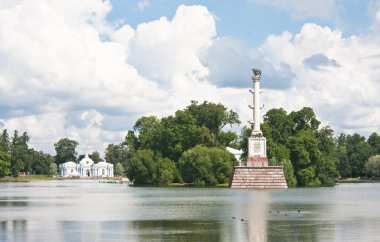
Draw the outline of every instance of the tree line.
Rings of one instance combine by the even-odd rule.
[[[138,119],[133,127],[128,133],[124,141],[118,145],[110,144],[105,151],[106,160],[117,160],[124,165],[127,177],[136,184],[147,184],[166,185],[172,182],[181,182],[192,183],[199,186],[227,183],[232,172],[234,159],[232,155],[224,147],[229,146],[238,147],[238,135],[231,131],[225,131],[224,128],[229,125],[241,124],[237,113],[227,109],[224,105],[207,102],[200,103],[193,101],[183,110],[179,110],[172,115],[159,119],[154,116],[145,116]]]
[[[375,156],[380,154],[380,136],[375,132],[370,135],[368,139],[356,133],[351,135],[341,134],[335,136],[333,130],[328,126],[324,127],[320,127],[321,122],[317,119],[313,110],[309,107],[305,107],[298,111],[294,111],[288,114],[284,109],[271,109],[264,116],[264,121],[261,127],[264,135],[267,139],[267,150],[270,164],[275,165],[283,165],[287,178],[288,185],[293,186],[308,186],[331,185],[335,184],[337,178],[341,178],[371,176],[379,176],[380,168],[380,156]],[[241,146],[247,155],[247,140],[251,132],[250,128],[244,128],[242,132]],[[371,157],[372,161],[368,163]]]
[[[176,110],[175,114],[160,119],[154,116],[144,116],[138,119],[123,141],[118,144],[109,144],[105,151],[105,161],[114,164],[116,175],[125,175],[136,184],[166,185],[172,182],[181,182],[192,183],[199,186],[227,183],[232,173],[235,160],[233,156],[225,150],[227,146],[244,150],[243,161],[247,155],[247,143],[252,131],[250,127],[243,127],[239,135],[232,131],[228,131],[227,126],[241,124],[238,115],[221,104],[217,104],[205,101],[201,103],[193,101],[184,110]],[[283,165],[288,186],[307,186],[334,185],[338,177],[380,176],[380,136],[376,133],[372,133],[368,139],[356,133],[351,135],[341,134],[336,136],[330,127],[320,127],[320,122],[311,108],[305,107],[298,111],[294,111],[288,114],[284,109],[271,109],[265,114],[261,127],[263,134],[267,139],[267,153],[270,165]],[[57,171],[57,165],[69,161],[79,161],[84,155],[78,156],[76,149],[79,143],[68,138],[63,138],[54,144],[56,155],[52,156],[41,151],[36,151],[28,147],[29,138],[26,132],[20,135],[15,131],[13,137],[9,137],[7,130],[3,130],[0,139],[0,176],[11,175],[16,176],[21,172],[36,174],[43,174],[54,175]],[[96,162],[102,161],[99,152],[95,151],[89,156]]]
[[[251,135],[252,130],[248,127],[243,127],[239,136],[231,131],[223,131],[226,125],[240,124],[238,115],[220,104],[193,102],[183,110],[178,110],[174,116],[170,116],[159,119],[153,116],[141,117],[135,124],[133,130],[129,131],[124,142],[118,145],[110,145],[106,151],[106,156],[112,156],[120,161],[124,166],[129,178],[139,184],[166,184],[172,181],[179,182],[189,182],[201,185],[213,185],[226,182],[231,174],[233,166],[233,157],[224,151],[226,146],[244,150],[242,160],[246,160],[248,151],[248,139]],[[334,185],[338,178],[369,176],[380,176],[380,136],[376,133],[372,133],[368,139],[356,133],[351,135],[342,134],[334,135],[334,131],[328,126],[320,127],[321,122],[317,119],[313,110],[309,107],[305,107],[300,110],[288,113],[282,108],[269,110],[265,115],[260,128],[267,139],[267,153],[270,165],[283,165],[288,187],[301,186],[307,186]]]
[[[7,175],[11,175],[15,177],[19,176],[20,172],[27,174],[36,174],[57,175],[57,166],[54,161],[54,157],[41,151],[37,151],[31,148],[29,148],[28,143],[30,138],[25,131],[21,136],[18,131],[14,131],[13,135],[10,139],[7,129],[3,129],[0,138],[0,177],[3,177]]]

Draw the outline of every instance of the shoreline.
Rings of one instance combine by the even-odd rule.
[[[57,177],[45,175],[26,175],[24,176],[13,177],[11,176],[7,176],[0,178],[0,182],[22,182],[41,181],[60,180],[82,180],[80,179],[87,180],[121,180],[121,177],[117,177],[91,178],[70,177],[61,177],[55,176]]]
[[[344,179],[339,180],[338,179],[337,184],[342,183],[380,183],[380,178],[346,178]]]
[[[87,180],[121,180],[123,177],[115,177],[93,178],[67,177],[56,177],[45,175],[24,175],[26,176],[13,177],[7,176],[0,178],[0,182],[26,182],[39,181],[62,180],[82,180],[80,179]],[[229,188],[228,184],[218,184],[214,186],[197,186],[193,184],[189,183],[171,183],[167,186],[149,185],[129,185],[135,187],[159,187],[180,188],[184,187],[195,188]],[[380,178],[347,178],[343,179],[337,180],[336,184],[347,183],[380,183]]]

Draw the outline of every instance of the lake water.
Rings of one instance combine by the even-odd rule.
[[[0,241],[211,241],[380,241],[380,183],[358,184],[342,184],[328,188],[303,188],[280,190],[242,190],[199,188],[141,188],[118,184],[105,184],[87,180],[57,181],[18,183],[0,183]]]

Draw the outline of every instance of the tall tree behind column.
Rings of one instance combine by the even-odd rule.
[[[69,138],[64,138],[62,139],[61,139],[56,143],[54,145],[56,152],[55,161],[57,165],[70,161],[75,161],[77,157],[76,147],[80,144],[77,141],[68,139]]]

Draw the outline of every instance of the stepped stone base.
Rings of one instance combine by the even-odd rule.
[[[230,188],[244,188],[263,189],[267,189],[278,188],[282,189],[287,188],[287,184],[285,178],[282,166],[273,166],[259,167],[239,166],[234,167],[234,171],[232,179],[230,179]]]

